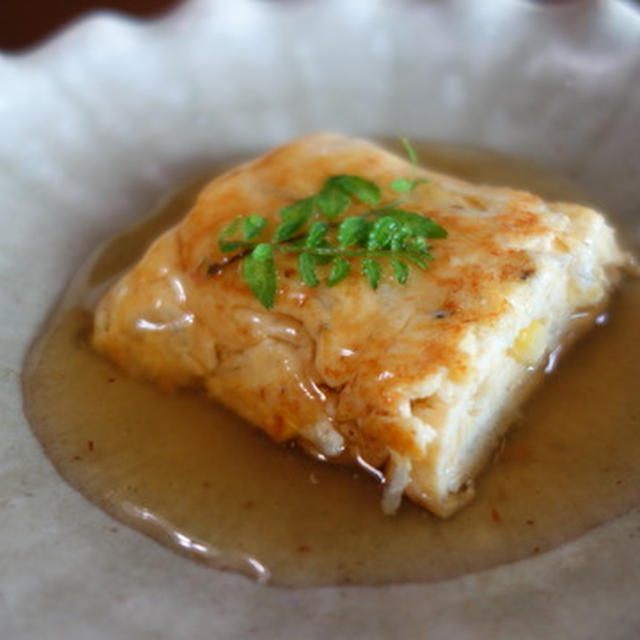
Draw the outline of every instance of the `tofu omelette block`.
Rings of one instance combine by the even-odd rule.
[[[197,386],[279,442],[295,439],[323,459],[349,460],[377,469],[384,478],[382,509],[393,513],[404,495],[441,517],[448,517],[473,496],[473,480],[504,433],[550,351],[566,341],[576,312],[601,310],[628,259],[617,244],[615,234],[602,215],[581,205],[548,202],[528,192],[473,184],[421,168],[366,141],[316,133],[296,140],[210,181],[184,219],[154,241],[142,259],[107,292],[95,310],[93,346],[133,376],[151,380],[166,390]],[[397,180],[429,179],[406,194],[401,208],[431,219],[447,231],[446,237],[430,240],[432,258],[426,270],[412,266],[405,285],[396,281],[389,257],[380,257],[381,277],[375,290],[362,272],[362,257],[348,257],[352,272],[335,286],[326,286],[328,265],[317,267],[319,285],[311,286],[300,277],[297,254],[276,253],[277,287],[274,306],[268,310],[255,296],[243,275],[242,253],[221,253],[219,237],[238,216],[261,215],[273,233],[283,207],[318,193],[331,176],[359,176],[380,186],[381,204],[397,201],[399,194],[390,187]],[[371,207],[354,198],[348,212],[370,211]]]

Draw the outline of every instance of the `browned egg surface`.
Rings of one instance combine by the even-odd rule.
[[[626,279],[605,316],[599,316],[594,329],[558,364],[550,360],[544,382],[523,409],[523,415],[489,469],[479,478],[476,499],[453,518],[442,521],[405,500],[397,516],[385,516],[380,509],[381,487],[363,470],[321,463],[291,446],[279,446],[204,396],[187,392],[165,395],[149,384],[131,379],[89,349],[92,304],[108,282],[135,262],[153,237],[185,215],[201,185],[228,165],[224,163],[173,196],[151,218],[111,240],[75,278],[28,357],[24,375],[25,408],[36,435],[62,477],[109,514],[175,550],[214,567],[233,569],[276,585],[305,586],[352,583],[369,584],[446,579],[548,551],[640,503],[640,279]],[[428,166],[472,180],[529,189],[547,198],[595,203],[567,181],[516,159],[476,149],[420,143],[419,154]],[[624,221],[612,221],[624,230]]]

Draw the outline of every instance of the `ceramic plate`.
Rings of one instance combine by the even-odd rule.
[[[240,576],[215,572],[185,560],[112,520],[58,478],[23,417],[19,376],[25,352],[67,279],[96,244],[149,209],[160,196],[219,157],[270,146],[305,131],[334,129],[352,135],[401,135],[479,145],[530,158],[583,184],[619,216],[640,216],[640,12],[629,3],[612,1],[537,3],[522,0],[346,1],[194,0],[156,23],[137,23],[110,14],[95,14],[28,55],[0,57],[0,209],[3,223],[0,238],[0,408],[0,635],[4,638],[126,639],[273,638],[631,638],[640,635],[640,509],[542,556],[446,582],[376,588],[334,588],[291,590],[260,586]]]

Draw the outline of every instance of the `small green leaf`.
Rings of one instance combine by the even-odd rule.
[[[298,262],[298,266],[301,278],[306,285],[313,287],[317,286],[319,283],[315,270],[316,266],[316,262],[315,258],[312,254],[304,252],[299,255]]]
[[[396,258],[392,258],[391,262],[393,269],[395,278],[399,284],[406,284],[409,274],[409,268],[407,264]]]
[[[342,190],[330,177],[325,183],[324,187],[316,197],[315,201],[318,207],[328,219],[333,220],[342,214],[348,207],[351,201],[349,195]]]
[[[283,222],[277,227],[273,239],[274,243],[282,242],[289,239],[307,223],[313,212],[313,198],[304,198],[280,209],[280,216]]]
[[[418,186],[422,184],[426,184],[430,182],[430,180],[426,178],[420,179],[413,179],[399,178],[391,182],[391,189],[397,192],[406,194],[410,193]]]
[[[333,176],[328,181],[339,186],[343,191],[364,203],[375,207],[379,202],[381,197],[381,192],[379,187],[374,183],[359,176],[345,174]]]
[[[245,257],[243,261],[243,276],[249,287],[252,292],[265,308],[270,309],[274,306],[277,286],[275,264],[273,258],[273,253],[271,245],[265,243],[261,243],[256,246],[250,255]]]
[[[371,224],[365,218],[358,216],[354,216],[343,219],[338,228],[337,234],[339,246],[343,248],[358,244],[365,244]]]
[[[281,208],[280,213],[281,219],[285,222],[301,220],[307,221],[313,212],[314,198],[310,197],[308,198],[300,199],[291,204]]]
[[[304,222],[301,223],[292,221],[293,222],[285,222],[279,225],[276,228],[272,241],[275,243],[280,243],[290,239],[304,224]]]
[[[273,249],[271,244],[265,243],[259,243],[254,249],[250,255],[257,260],[262,261],[267,261],[273,259]]]
[[[418,157],[416,152],[414,148],[410,142],[406,137],[401,138],[401,142],[405,149],[408,155],[412,165],[415,167],[418,162]]]
[[[221,251],[225,253],[228,252],[233,251],[240,246],[233,242],[229,242],[229,238],[237,234],[240,229],[242,221],[242,216],[237,216],[232,222],[221,231],[218,240],[218,244]]]
[[[405,248],[414,253],[423,254],[428,253],[430,247],[427,243],[425,238],[420,236],[415,236],[408,238],[405,242]]]
[[[385,217],[378,218],[373,225],[367,241],[367,248],[373,250],[385,249],[390,247],[392,238],[399,226],[398,222],[391,216],[383,216]]]
[[[327,286],[335,286],[344,280],[350,272],[350,264],[345,258],[337,257],[333,262],[327,281]]]
[[[391,240],[390,247],[391,251],[401,251],[406,248],[406,244],[408,240],[411,236],[411,230],[404,226],[399,226],[393,233]]]
[[[381,275],[381,267],[379,263],[375,260],[371,258],[362,258],[362,269],[363,273],[367,279],[372,289],[376,290],[378,286]]]
[[[257,215],[251,215],[244,219],[242,223],[243,234],[245,240],[252,240],[258,238],[264,229],[268,221],[264,217]]]
[[[222,238],[227,238],[231,236],[236,234],[239,230],[243,219],[241,216],[237,216],[234,220],[221,231],[220,236]]]
[[[426,252],[425,253],[419,254],[405,253],[403,257],[417,266],[423,270],[427,270],[429,262],[433,261],[433,257],[430,253]]]
[[[399,178],[391,181],[391,189],[397,192],[402,193],[408,193],[412,191],[414,187],[415,182],[412,180],[404,178]]]
[[[237,249],[244,248],[252,247],[254,244],[242,241],[226,241],[222,239],[219,239],[218,243],[220,251],[223,253],[228,253],[236,251]]]
[[[385,209],[383,215],[386,217],[392,217],[400,224],[408,228],[412,235],[421,236],[429,238],[444,238],[448,235],[446,230],[429,217],[423,216],[417,213],[400,209]]]
[[[318,247],[324,242],[326,233],[329,229],[329,225],[321,221],[316,221],[310,226],[305,243],[306,247],[314,248]]]

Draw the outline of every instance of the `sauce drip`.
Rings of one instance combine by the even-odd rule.
[[[107,243],[73,281],[28,358],[24,375],[25,407],[34,431],[62,477],[111,515],[173,549],[213,567],[240,571],[258,580],[292,587],[347,583],[370,584],[445,579],[542,553],[630,509],[640,502],[640,419],[638,324],[640,317],[640,281],[627,279],[592,332],[557,364],[551,354],[544,383],[523,408],[523,418],[511,431],[495,462],[478,480],[476,500],[451,519],[443,522],[405,500],[396,517],[387,517],[380,511],[380,487],[364,470],[320,463],[291,446],[278,446],[214,402],[193,391],[164,395],[151,385],[129,378],[89,348],[92,305],[110,282],[141,255],[146,245],[162,230],[182,218],[205,180],[198,180],[168,200],[153,217]],[[480,181],[529,188],[545,197],[590,203],[594,201],[561,178],[512,158],[468,148],[424,144],[416,146],[430,167]]]

